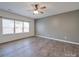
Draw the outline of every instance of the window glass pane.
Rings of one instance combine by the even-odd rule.
[[[14,20],[6,19],[2,19],[2,30],[3,32],[1,33],[6,34],[13,34],[14,32]]]
[[[15,33],[22,33],[23,22],[19,21],[15,21]]]
[[[29,32],[29,22],[24,22],[24,32]]]

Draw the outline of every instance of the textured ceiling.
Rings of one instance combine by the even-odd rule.
[[[36,4],[33,2],[0,2],[0,9],[3,10],[14,13],[24,16],[26,16],[32,18],[36,18],[34,19],[39,18],[43,18],[49,16],[58,14],[71,11],[74,10],[78,10],[79,8],[79,2],[45,2],[41,3],[43,2],[39,3],[41,5],[45,5],[47,7],[45,11],[44,9],[44,14],[33,15],[33,11],[32,4]]]

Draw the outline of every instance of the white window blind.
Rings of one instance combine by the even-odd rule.
[[[14,32],[14,20],[6,19],[2,19],[2,33],[5,34],[13,34]]]
[[[23,22],[19,21],[15,21],[15,33],[22,33],[23,32],[22,27],[23,29]]]

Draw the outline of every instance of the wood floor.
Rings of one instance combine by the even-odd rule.
[[[0,44],[0,56],[2,57],[6,56],[4,57],[65,57],[63,56],[68,57],[72,57],[77,56],[78,58],[79,54],[79,46],[77,45],[70,44],[56,41],[44,38],[36,37],[32,37],[24,39],[11,42],[6,43],[4,44]]]

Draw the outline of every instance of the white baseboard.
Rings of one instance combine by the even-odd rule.
[[[49,39],[59,41],[69,43],[79,45],[79,43],[75,42],[67,41],[68,40],[57,39],[49,37],[37,35],[36,36]]]

